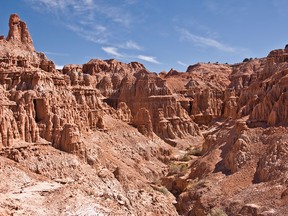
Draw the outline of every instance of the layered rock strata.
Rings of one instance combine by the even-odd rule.
[[[61,70],[55,70],[55,64],[42,53],[36,52],[26,25],[15,13],[9,19],[9,32],[7,37],[0,36],[0,154],[17,162],[36,173],[52,179],[62,175],[62,168],[49,157],[50,152],[64,164],[68,162],[61,157],[69,157],[69,172],[73,173],[73,179],[79,183],[82,194],[85,189],[81,187],[81,179],[73,169],[79,169],[85,175],[89,176],[88,172],[97,173],[91,180],[102,181],[100,185],[108,190],[100,195],[92,191],[86,193],[95,195],[93,202],[101,197],[106,207],[110,201],[122,213],[136,214],[135,208],[144,205],[146,209],[152,208],[154,213],[176,215],[175,209],[172,204],[173,198],[166,202],[158,192],[171,194],[155,182],[143,190],[138,189],[168,173],[161,161],[168,162],[173,158],[178,160],[171,163],[178,172],[170,174],[163,182],[177,199],[176,207],[180,214],[202,215],[226,213],[230,215],[283,215],[287,209],[287,137],[288,113],[287,95],[288,71],[288,49],[272,50],[266,58],[252,59],[233,65],[214,63],[199,63],[188,67],[186,72],[180,72],[173,69],[159,74],[149,72],[142,64],[135,62],[127,64],[113,60],[101,60],[93,59],[82,65],[68,64]],[[170,154],[177,150],[166,143],[178,147],[178,143],[186,141],[182,160],[178,151],[175,157]],[[158,190],[157,195],[146,193],[152,188]],[[110,194],[112,188],[122,192]],[[84,182],[91,187],[99,189],[89,182]],[[169,211],[160,208],[163,203]],[[200,149],[188,148],[202,145]],[[40,146],[50,144],[46,149]],[[61,151],[72,153],[68,156]],[[84,162],[83,166],[78,164]]]

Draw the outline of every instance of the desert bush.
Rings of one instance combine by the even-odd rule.
[[[198,156],[202,156],[202,151],[201,147],[194,147],[196,148],[192,148],[188,150],[188,154],[191,155]]]
[[[227,215],[222,209],[218,208],[214,208],[209,212],[208,216],[227,216]]]
[[[190,160],[191,158],[190,159],[190,154],[188,153],[184,154],[183,157],[179,160],[181,161],[185,161],[186,162]]]
[[[178,163],[174,163],[170,164],[169,168],[168,175],[180,174],[184,174],[187,170],[188,168],[188,164]]]

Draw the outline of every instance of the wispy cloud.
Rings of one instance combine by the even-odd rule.
[[[44,14],[46,13],[53,14],[57,20],[68,29],[85,39],[93,42],[101,46],[102,51],[106,53],[109,56],[120,59],[131,60],[141,60],[155,64],[160,64],[160,63],[155,56],[142,55],[138,52],[143,50],[145,48],[135,41],[124,36],[132,29],[134,23],[137,22],[137,15],[130,13],[127,9],[131,6],[136,7],[134,6],[140,2],[139,0],[120,0],[113,3],[103,0],[23,0],[33,8]],[[61,53],[45,52],[49,55],[62,55]]]
[[[136,42],[132,40],[127,40],[129,41],[114,43],[110,43],[109,46],[117,47],[118,49],[133,50],[137,50],[139,51],[144,49],[143,47]]]
[[[91,41],[95,43],[102,44],[108,43],[108,38],[110,33],[107,31],[106,27],[99,25],[95,25],[90,28],[86,28],[84,24],[83,28],[81,25],[69,24],[67,24],[66,27],[74,32],[78,35],[84,38],[89,41]]]
[[[141,55],[128,55],[119,51],[120,50],[116,47],[109,46],[105,47],[102,47],[102,50],[107,54],[114,57],[114,58],[130,60],[134,60],[136,59],[145,61],[151,63],[156,64],[160,64],[160,62],[156,59],[157,58],[153,56]]]
[[[141,60],[145,60],[144,61],[156,64],[160,64],[160,62],[156,60],[156,57],[143,55],[138,55],[137,58]]]
[[[118,58],[123,58],[124,56],[123,54],[119,53],[118,49],[115,47],[102,47],[102,50],[106,52],[108,54]]]
[[[44,51],[44,54],[48,55],[59,56],[68,56],[68,54],[66,53],[60,53],[56,52]]]
[[[119,6],[110,6],[110,4],[106,3],[108,4],[98,4],[97,7],[95,3],[94,11],[103,16],[107,19],[123,26],[124,27],[128,28],[131,24],[133,22],[133,18],[131,14],[123,9],[121,6],[121,2]]]
[[[189,31],[185,29],[181,29],[180,32],[180,38],[191,42],[195,45],[205,47],[210,47],[215,48],[221,51],[230,52],[235,52],[236,50],[236,49],[228,45],[222,43],[212,38],[200,36],[190,33]]]
[[[177,61],[178,64],[182,66],[187,67],[189,65],[185,63],[184,63],[181,61]]]
[[[128,49],[142,50],[142,47],[135,42],[131,40],[130,40],[126,42],[125,47]]]
[[[130,13],[127,9],[133,5],[133,7],[141,1],[137,0],[120,0],[112,4],[104,0],[25,0],[30,6],[42,13],[46,13],[53,14],[61,24],[62,24],[68,29],[85,39],[93,42],[101,46],[101,48],[106,54],[115,58],[119,58],[127,60],[138,59],[155,64],[160,64],[154,56],[141,55],[138,51],[142,51],[145,48],[135,41],[125,37],[132,28],[134,23],[137,22],[137,15]],[[52,51],[46,54],[53,55]]]
[[[111,44],[113,41],[118,39],[119,30],[124,31],[130,28],[135,19],[125,8],[125,4],[128,8],[128,4],[135,4],[136,0],[121,0],[114,4],[107,3],[106,1],[92,0],[25,0],[31,7],[43,13],[48,13],[52,14],[65,26],[87,40],[101,44]]]

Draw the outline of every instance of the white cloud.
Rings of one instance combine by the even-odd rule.
[[[119,53],[117,48],[115,47],[102,47],[102,50],[106,52],[108,54],[118,58],[122,58],[125,56],[123,55],[120,53]]]
[[[66,53],[60,53],[56,52],[44,51],[44,54],[48,55],[57,56],[68,56],[68,54]]]
[[[189,65],[185,63],[184,63],[181,61],[177,61],[178,64],[182,66],[187,67]]]
[[[160,64],[161,63],[156,60],[156,57],[151,56],[139,55],[138,55],[137,58],[148,62],[156,64]]]
[[[126,42],[125,47],[129,49],[142,50],[142,47],[135,42],[131,40],[130,40]]]
[[[92,0],[26,0],[26,2],[32,6],[34,8],[40,11],[54,13],[58,14],[62,12],[72,11],[74,12],[73,16],[80,13],[83,14],[94,9],[94,1]],[[70,16],[72,15],[71,13]]]
[[[157,57],[142,55],[128,55],[120,52],[118,48],[116,47],[110,46],[106,46],[108,47],[102,47],[102,50],[107,53],[107,54],[112,56],[116,58],[120,58],[128,60],[129,59],[131,60],[136,58],[150,63],[156,64],[160,64],[159,60],[158,62],[156,58]]]
[[[108,2],[107,5],[98,5],[98,7],[96,9],[97,13],[98,13],[105,17],[109,20],[121,25],[122,27],[129,28],[131,25],[134,19],[130,13],[119,5],[120,6],[108,6]]]
[[[62,65],[55,65],[56,69],[61,69],[59,70],[63,69],[64,66]]]
[[[180,30],[181,38],[182,39],[187,40],[192,42],[196,45],[206,47],[212,47],[222,51],[229,52],[235,52],[236,50],[236,49],[230,46],[224,44],[214,39],[207,37],[199,36],[191,33],[187,30],[184,29]]]
[[[108,32],[104,26],[99,25],[95,25],[89,29],[86,28],[76,24],[69,24],[68,23],[67,28],[73,31],[80,36],[86,39],[87,40],[100,44],[104,44],[107,43],[108,39],[110,33]]]
[[[125,29],[129,29],[134,19],[130,13],[125,10],[125,5],[121,4],[126,2],[125,0],[121,0],[120,2],[113,4],[107,3],[106,1],[92,0],[25,0],[31,7],[43,13],[49,13],[54,15],[58,19],[60,23],[64,25],[69,29],[87,40],[102,44],[104,43],[108,44],[112,44],[112,40],[118,40],[119,31],[117,32],[120,26],[121,31],[125,31]],[[136,1],[134,1],[127,1],[132,3]]]

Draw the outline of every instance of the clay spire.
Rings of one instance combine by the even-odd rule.
[[[36,51],[35,50],[32,39],[30,35],[27,27],[25,22],[21,21],[19,16],[16,14],[12,14],[11,16],[10,14],[9,25],[9,32],[7,37],[7,41],[8,41],[21,45],[21,44],[25,45],[26,48],[32,51]]]

